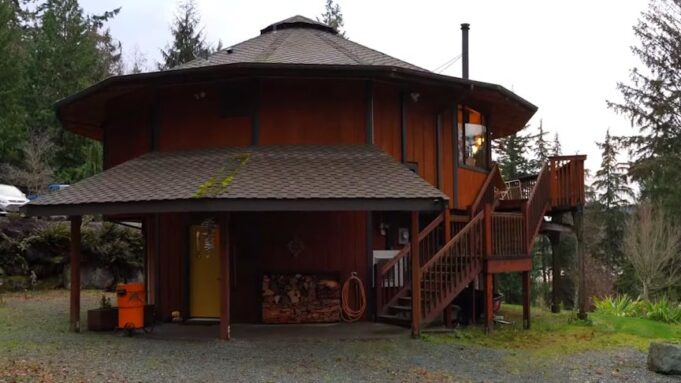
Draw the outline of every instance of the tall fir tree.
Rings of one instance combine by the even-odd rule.
[[[624,139],[634,159],[630,168],[631,177],[639,183],[642,196],[660,204],[676,218],[681,217],[681,195],[678,191],[678,181],[681,177],[681,126],[681,92],[678,87],[681,82],[681,0],[651,0],[648,9],[642,13],[633,30],[639,41],[637,46],[632,47],[633,52],[641,61],[644,67],[631,69],[629,83],[618,83],[617,87],[623,98],[622,102],[608,102],[609,106],[616,111],[627,116],[638,129],[640,134]]]
[[[31,49],[27,74],[32,85],[26,96],[27,110],[31,111],[31,117],[27,124],[27,128],[51,135],[56,146],[54,160],[56,171],[56,179],[61,182],[72,182],[92,174],[81,170],[84,164],[94,160],[99,163],[88,168],[101,168],[101,158],[92,158],[89,154],[100,144],[61,129],[54,112],[54,103],[111,75],[119,73],[115,68],[119,67],[120,57],[120,45],[113,40],[108,32],[102,30],[104,23],[112,18],[118,13],[119,9],[107,12],[101,15],[86,15],[76,0],[47,0],[37,5],[36,10],[32,13],[28,31]]]
[[[21,144],[26,138],[26,132],[24,124],[26,116],[22,95],[26,92],[25,69],[26,56],[25,41],[20,23],[20,9],[13,0],[0,0],[0,163],[9,164],[17,164],[21,158]]]
[[[199,58],[205,58],[212,52],[206,41],[200,23],[200,16],[196,7],[194,0],[186,0],[179,4],[175,21],[171,28],[171,32],[173,41],[165,50],[161,50],[163,58],[163,62],[158,64],[159,70],[166,70],[193,60]]]
[[[592,185],[596,194],[596,207],[600,213],[603,231],[596,256],[605,264],[615,271],[623,265],[623,256],[621,250],[621,246],[627,214],[625,208],[630,203],[628,198],[633,197],[633,192],[628,183],[625,166],[618,161],[618,145],[610,134],[609,128],[602,143],[596,143],[602,151],[602,160],[600,168],[595,174],[594,181]]]
[[[558,156],[562,155],[562,146],[559,138],[559,134],[556,132],[554,135],[553,144],[551,148],[551,155],[554,156]]]
[[[321,14],[321,18],[317,17],[317,21],[325,24],[331,27],[338,32],[341,37],[347,38],[346,33],[344,29],[344,21],[342,12],[339,4],[335,4],[333,0],[326,0],[324,12]]]
[[[505,180],[514,180],[533,173],[533,164],[527,153],[532,137],[518,132],[515,134],[495,140],[495,151],[497,155],[497,161],[502,175]]]
[[[543,122],[541,119],[540,122],[537,134],[533,138],[532,146],[534,158],[532,162],[532,167],[535,173],[540,171],[540,170],[548,160],[551,155],[552,148],[550,142],[545,138],[550,132],[545,131],[543,127]]]

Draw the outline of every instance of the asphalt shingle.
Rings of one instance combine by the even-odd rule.
[[[34,206],[146,201],[185,200],[200,198],[211,198],[245,200],[349,199],[448,199],[441,192],[381,150],[370,145],[341,145],[329,146],[307,145],[291,145],[287,146],[263,146],[149,153],[121,164],[60,191],[40,197],[29,204]]]
[[[366,65],[391,66],[428,72],[427,70],[395,58],[339,36],[334,30],[325,25],[302,16],[295,16],[271,25],[261,31],[261,35],[224,49],[211,55],[206,59],[200,58],[173,68],[174,70],[240,63],[316,64],[327,65]]]

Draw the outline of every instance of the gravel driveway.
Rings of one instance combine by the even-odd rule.
[[[0,382],[22,381],[171,382],[175,381],[288,382],[523,382],[531,381],[576,382],[667,382],[679,380],[651,373],[645,369],[645,354],[630,348],[577,354],[560,357],[532,357],[519,351],[503,350],[435,343],[410,338],[407,331],[388,329],[380,336],[346,336],[350,333],[346,327],[327,327],[320,331],[302,331],[286,330],[277,335],[276,327],[262,330],[247,327],[230,342],[221,342],[208,337],[185,338],[163,335],[164,326],[155,335],[129,338],[117,335],[86,332],[75,334],[67,332],[68,293],[63,290],[47,293],[5,296],[0,312]],[[97,307],[98,292],[83,292],[83,309]],[[248,336],[248,331],[262,336]],[[207,327],[206,332],[217,331]]]

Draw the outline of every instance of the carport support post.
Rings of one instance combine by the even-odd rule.
[[[219,338],[222,340],[229,340],[231,336],[230,331],[230,297],[229,288],[230,282],[229,278],[230,274],[230,245],[229,216],[227,212],[222,216],[220,230],[221,235],[220,240],[220,259],[219,282],[220,312],[220,321]]]
[[[530,329],[530,272],[525,270],[522,274],[522,295],[523,295],[522,299],[523,303],[523,329]]]
[[[412,271],[412,337],[420,337],[421,305],[421,269],[419,251],[419,213],[416,211],[411,212],[410,233],[411,273]]]
[[[70,330],[73,332],[80,332],[80,270],[81,248],[81,226],[82,220],[81,216],[73,216],[69,219],[71,224],[70,231],[70,281],[71,285],[70,290]]]

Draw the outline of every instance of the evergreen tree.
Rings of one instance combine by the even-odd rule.
[[[608,102],[609,106],[616,111],[629,117],[631,121],[639,130],[639,135],[624,139],[634,159],[629,172],[634,180],[639,182],[642,196],[651,199],[671,213],[675,217],[681,217],[681,195],[678,191],[678,182],[681,178],[681,94],[678,87],[681,82],[681,0],[651,0],[648,10],[642,13],[633,30],[639,41],[639,45],[632,47],[632,52],[642,61],[643,69],[635,68],[630,71],[630,83],[618,83],[618,89],[623,97],[623,102]]]
[[[26,50],[19,18],[19,9],[12,0],[0,0],[0,163],[18,164],[21,156],[21,144],[26,138],[24,123],[26,115],[23,103],[22,96],[26,90],[25,71]]]
[[[562,146],[560,142],[558,133],[556,132],[554,136],[553,144],[551,150],[551,155],[554,156],[558,156],[562,155]]]
[[[538,132],[534,137],[532,146],[534,154],[534,160],[532,164],[532,167],[535,173],[538,173],[544,165],[547,163],[548,159],[551,155],[551,144],[547,141],[545,137],[550,133],[545,131],[543,127],[543,122],[541,119],[540,121]]]
[[[317,21],[325,24],[331,27],[338,32],[341,37],[347,38],[345,31],[343,30],[344,26],[344,22],[342,13],[339,4],[334,4],[333,0],[326,0],[325,7],[325,11],[321,14],[321,18],[317,18]]]
[[[28,78],[32,85],[26,96],[27,110],[31,111],[27,127],[51,135],[55,144],[54,164],[56,169],[56,179],[61,182],[73,182],[81,177],[78,168],[88,161],[88,147],[99,144],[62,129],[54,112],[54,103],[111,75],[119,73],[120,59],[120,45],[113,40],[107,31],[102,31],[103,24],[118,13],[118,9],[99,15],[86,15],[80,7],[77,0],[48,0],[36,6],[36,11],[32,13],[27,32],[30,38],[31,53],[28,66]]]
[[[608,128],[604,141],[596,144],[602,151],[602,160],[600,169],[595,174],[593,185],[596,195],[597,207],[601,214],[603,235],[598,247],[597,256],[604,264],[609,266],[613,269],[618,269],[622,264],[623,258],[621,250],[621,246],[625,223],[627,216],[624,208],[629,204],[628,197],[632,197],[633,193],[627,181],[626,168],[617,159],[618,149],[617,144],[612,138]]]
[[[200,27],[200,16],[193,0],[187,0],[180,3],[174,24],[171,28],[171,33],[174,41],[165,50],[161,50],[163,57],[163,63],[158,64],[159,70],[166,70],[193,60],[199,58],[205,58],[212,52],[206,43],[203,31]]]
[[[526,151],[531,141],[532,137],[517,132],[513,135],[495,140],[495,151],[498,157],[497,161],[502,175],[505,180],[514,180],[520,177],[529,175],[533,173],[532,164],[531,160],[527,156]]]

